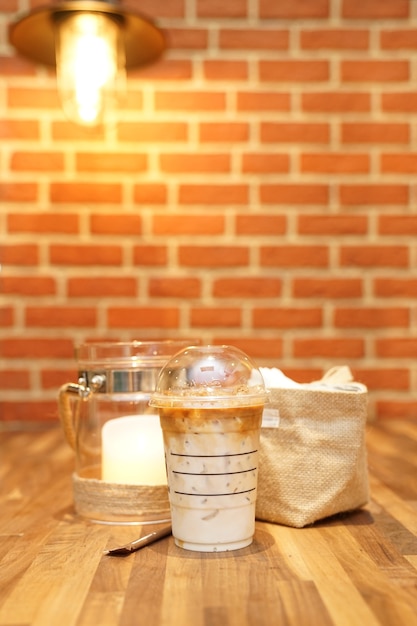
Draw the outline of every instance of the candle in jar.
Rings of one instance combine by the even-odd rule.
[[[131,415],[110,420],[104,424],[102,431],[102,479],[107,482],[125,484],[148,485],[157,485],[166,484],[166,475],[162,432],[157,415]]]

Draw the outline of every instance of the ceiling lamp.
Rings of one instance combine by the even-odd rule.
[[[10,42],[21,54],[36,62],[56,68],[58,89],[64,111],[69,118],[79,124],[93,126],[103,122],[109,112],[117,108],[121,93],[125,90],[126,69],[148,64],[157,59],[165,48],[164,36],[154,23],[142,14],[132,12],[121,7],[118,0],[57,0],[55,4],[35,9],[25,15],[10,27]]]

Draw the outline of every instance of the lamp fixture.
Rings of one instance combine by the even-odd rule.
[[[36,62],[56,68],[58,89],[63,109],[69,118],[79,124],[94,126],[104,121],[108,112],[116,108],[122,92],[125,88],[126,69],[148,64],[156,60],[165,49],[165,40],[162,33],[153,22],[142,14],[122,8],[118,0],[57,0],[54,4],[37,8],[22,17],[10,27],[10,42],[23,55]]]

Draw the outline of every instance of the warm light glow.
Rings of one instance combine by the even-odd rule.
[[[78,12],[59,20],[56,25],[57,33],[57,72],[58,86],[64,110],[69,118],[79,124],[92,126],[102,122],[108,112],[117,108],[120,88],[125,78],[125,69],[124,56],[119,39],[119,24],[107,15]]]
[[[166,475],[163,438],[158,416],[151,414],[149,415],[133,415],[120,417],[107,421],[104,425],[102,431],[102,479],[107,482],[114,483],[144,485],[166,485],[167,480]]]

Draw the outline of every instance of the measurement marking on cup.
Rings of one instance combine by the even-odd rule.
[[[210,494],[202,493],[193,493],[177,491],[174,490],[174,493],[180,495],[194,496],[205,497],[228,496],[237,495],[241,495],[247,493],[249,493],[255,491],[255,488],[253,488],[246,490],[237,492],[217,493]]]
[[[230,472],[211,473],[201,472],[183,472],[176,470],[172,470],[172,473],[175,474],[185,475],[200,476],[204,477],[205,476],[222,476],[245,473],[257,470],[257,466],[247,469],[238,471]]]
[[[170,452],[170,455],[173,456],[189,458],[222,458],[226,457],[245,456],[258,452],[257,448],[256,450],[251,450],[246,452],[226,454],[210,455],[199,455],[185,454]]]

